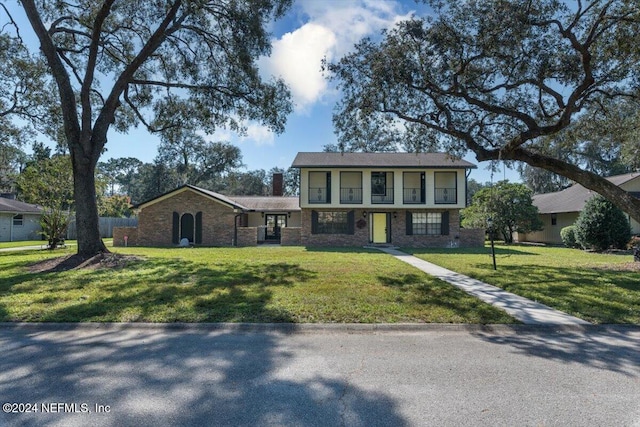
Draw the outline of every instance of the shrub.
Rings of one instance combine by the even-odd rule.
[[[575,224],[576,228],[575,236],[578,243],[584,248],[591,248],[598,251],[602,251],[612,247],[620,249],[624,249],[631,238],[631,230],[629,222],[625,214],[615,205],[600,195],[596,195],[587,201]]]
[[[628,249],[640,248],[640,235],[638,236],[633,236],[628,243],[627,246]]]
[[[571,248],[575,248],[579,246],[576,239],[576,229],[575,225],[571,225],[561,229],[560,234],[563,243],[566,247]]]

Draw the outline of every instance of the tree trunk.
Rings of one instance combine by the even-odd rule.
[[[78,247],[77,254],[86,257],[91,257],[103,253],[109,253],[101,238],[99,227],[99,218],[97,204],[97,196],[95,182],[95,162],[80,162],[76,156],[72,155],[72,159],[74,175],[74,196],[76,212],[76,222]]]

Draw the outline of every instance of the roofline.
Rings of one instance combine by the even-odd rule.
[[[43,212],[43,210],[37,212],[31,211],[6,211],[0,210],[0,213],[20,214],[35,214],[33,215],[42,214]]]
[[[187,184],[182,185],[182,186],[165,193],[156,197],[132,206],[132,209],[142,209],[146,207],[164,200],[187,190],[190,190],[233,209],[240,209],[244,211],[250,211],[245,207],[237,204],[231,203],[216,197],[204,191],[198,187]]]
[[[427,166],[423,165],[407,166],[395,166],[359,165],[303,165],[299,166],[293,165],[290,167],[299,169],[304,168],[329,168],[352,169],[418,169],[422,170],[429,169],[477,169],[477,166],[473,165],[467,166],[459,165],[455,165],[447,166],[443,165],[433,166],[435,165]]]

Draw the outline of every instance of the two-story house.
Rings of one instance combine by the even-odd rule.
[[[315,153],[298,153],[291,167],[300,169],[300,197],[282,197],[281,188],[274,187],[272,197],[250,197],[222,195],[202,188],[186,185],[138,205],[139,224],[137,228],[114,229],[114,245],[123,245],[126,236],[129,245],[164,246],[176,245],[181,241],[207,246],[249,246],[261,243],[279,243],[283,245],[324,246],[364,246],[374,244],[416,247],[483,246],[484,230],[465,230],[460,228],[459,212],[466,204],[466,180],[468,170],[476,166],[463,160],[455,160],[442,153]],[[274,182],[283,183],[281,175]]]
[[[463,160],[455,160],[443,153],[302,153],[297,155],[292,166],[300,170],[301,244],[308,246],[388,244],[413,247],[432,246],[460,246],[461,234],[459,212],[466,205],[466,172],[476,166]]]

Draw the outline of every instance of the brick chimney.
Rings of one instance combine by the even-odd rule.
[[[283,196],[284,192],[283,188],[284,184],[284,180],[283,175],[282,173],[274,173],[272,179],[272,195],[275,196]]]

